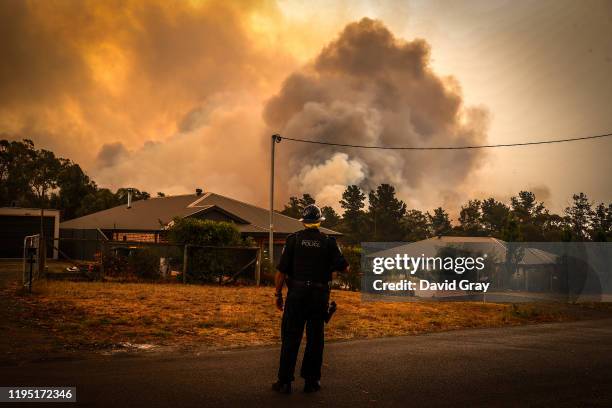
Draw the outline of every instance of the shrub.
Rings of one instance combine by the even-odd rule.
[[[183,245],[185,244],[205,246],[226,246],[239,245],[243,244],[240,233],[234,224],[226,222],[220,222],[208,220],[203,220],[195,218],[175,218],[172,226],[168,231],[168,240],[172,243]]]
[[[160,276],[160,257],[159,253],[149,248],[142,248],[135,251],[128,256],[128,268],[134,276],[144,279],[158,279]]]
[[[362,249],[358,246],[348,246],[342,248],[342,252],[350,267],[348,273],[339,273],[338,277],[341,287],[353,291],[357,291],[361,289],[361,257]]]
[[[236,226],[232,223],[190,218],[174,219],[174,223],[168,232],[168,238],[171,243],[193,245],[188,252],[188,279],[193,282],[207,282],[214,281],[221,282],[224,276],[230,275],[239,269],[241,258],[238,253],[232,251],[241,251],[237,249],[225,249],[221,247],[234,246],[252,246],[253,240],[248,238],[243,240]]]
[[[144,243],[141,247],[132,246],[128,247],[124,246],[120,246],[112,247],[106,251],[101,260],[104,266],[104,272],[106,277],[118,278],[120,280],[125,280],[132,281],[142,279],[150,280],[160,278],[160,262],[161,258],[165,259],[167,263],[172,264],[171,268],[179,269],[183,254],[182,248],[165,246],[161,247],[157,246],[149,246]]]

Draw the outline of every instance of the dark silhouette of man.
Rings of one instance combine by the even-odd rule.
[[[329,305],[330,285],[334,271],[348,271],[348,266],[334,238],[326,235],[319,230],[320,223],[325,219],[316,205],[308,205],[303,211],[302,221],[304,229],[288,236],[275,274],[276,294],[276,305],[279,310],[284,310],[282,319],[281,332],[282,341],[278,379],[272,386],[275,391],[286,394],[291,393],[298,353],[305,326],[307,339],[300,375],[305,381],[304,392],[320,391],[320,383],[324,344],[324,327]],[[286,303],[283,302],[282,288],[285,281],[288,288]]]

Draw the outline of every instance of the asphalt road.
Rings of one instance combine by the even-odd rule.
[[[291,396],[277,395],[268,389],[274,379],[279,347],[258,348],[195,354],[145,354],[125,356],[115,355],[103,358],[29,363],[19,366],[0,366],[0,386],[36,385],[43,386],[76,385],[79,405],[108,407],[237,406],[454,406],[572,406],[612,406],[612,319],[570,323],[537,325],[498,329],[465,330],[407,337],[333,343],[327,345],[323,390],[316,394],[302,394],[300,381],[296,382],[297,388]]]

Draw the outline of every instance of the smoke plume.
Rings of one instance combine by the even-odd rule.
[[[464,107],[457,81],[436,76],[429,67],[429,47],[424,40],[399,40],[379,21],[365,19],[349,25],[309,63],[300,69],[289,47],[291,41],[282,43],[276,29],[283,21],[275,2],[260,0],[234,2],[138,1],[8,1],[0,3],[0,131],[14,139],[31,138],[39,146],[80,163],[99,186],[114,188],[131,186],[152,192],[185,193],[199,187],[265,205],[267,192],[269,135],[278,132],[286,136],[346,143],[423,146],[475,144],[486,140],[486,113],[481,109]],[[279,149],[277,206],[286,201],[288,194],[311,193],[322,203],[337,206],[340,195],[347,184],[358,184],[367,190],[383,182],[394,184],[403,198],[418,206],[420,200],[429,204],[452,191],[459,191],[479,162],[481,152],[435,153],[341,149],[284,142]]]
[[[365,18],[347,26],[336,39],[324,47],[312,63],[293,73],[285,80],[279,93],[268,101],[264,111],[264,118],[270,129],[288,137],[349,144],[393,146],[455,146],[481,144],[486,141],[487,113],[484,109],[464,106],[460,89],[455,79],[438,77],[429,66],[430,46],[423,40],[405,41],[397,38],[379,21]],[[403,198],[413,205],[442,200],[452,192],[460,191],[469,181],[470,174],[480,164],[483,151],[406,151],[345,149],[340,153],[336,147],[285,142],[281,149],[288,152],[286,162],[289,167],[288,188],[290,193],[310,192],[322,203],[336,206],[342,190],[340,186],[358,184],[368,191],[381,183],[394,184]]]

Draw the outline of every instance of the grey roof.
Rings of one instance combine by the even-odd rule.
[[[489,256],[496,262],[504,262],[507,252],[507,244],[505,241],[491,237],[442,236],[414,242],[375,252],[367,255],[368,258],[375,257],[393,257],[397,254],[403,255],[404,254],[415,256],[423,255],[427,257],[435,257],[441,247],[453,247],[462,248],[471,251],[485,253]],[[556,262],[557,256],[553,254],[539,249],[527,247],[523,247],[523,254],[519,264],[524,265],[537,265],[552,264]]]
[[[161,230],[176,217],[186,217],[209,211],[214,208],[225,214],[234,220],[239,230],[245,233],[268,233],[269,215],[269,210],[214,193],[208,192],[199,196],[195,194],[153,198],[132,202],[132,207],[128,209],[126,204],[60,223],[60,229],[90,229],[140,231],[157,231]],[[303,229],[302,223],[298,220],[275,212],[274,219],[274,233],[287,234]],[[340,233],[321,227],[322,232],[332,235],[341,235]]]

